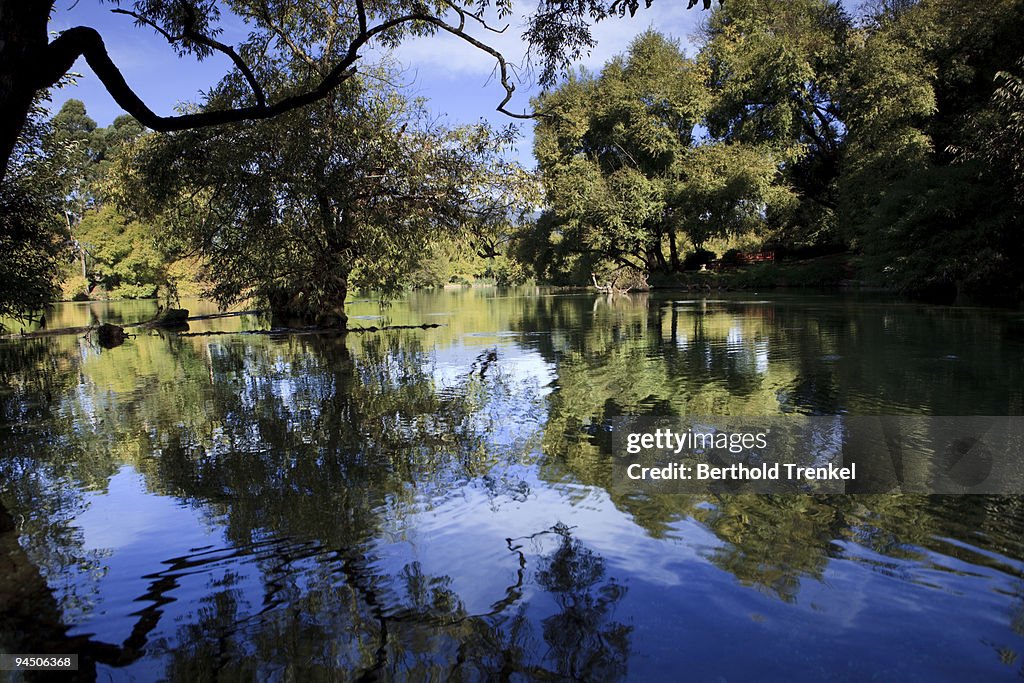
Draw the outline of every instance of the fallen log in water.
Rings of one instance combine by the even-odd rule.
[[[80,326],[82,327],[63,328],[42,330],[26,333],[13,333],[0,336],[0,339],[8,340],[15,339],[30,339],[71,334],[85,334],[96,328],[96,326]]]
[[[160,312],[152,319],[136,326],[146,329],[157,328],[174,328],[184,325],[186,330],[190,312],[186,309],[178,309],[170,308]]]
[[[306,335],[341,335],[351,333],[360,333],[398,330],[429,329],[443,327],[440,323],[426,323],[419,325],[389,325],[379,327],[375,326],[352,328],[320,327],[289,328],[283,327],[264,330],[222,331],[191,332],[178,334],[179,337],[195,337],[229,335],[278,335],[283,336]]]
[[[113,348],[122,344],[128,336],[122,327],[116,325],[104,323],[89,332],[89,335],[96,334],[98,343],[104,348]]]
[[[253,310],[200,315],[183,318],[176,318],[173,322],[169,321],[161,323],[159,318],[128,324],[121,326],[126,329],[134,328],[147,329],[176,326],[191,321],[207,320],[248,315],[257,315],[265,312],[258,309]],[[12,333],[0,336],[0,340],[31,339],[72,334],[85,335],[101,327],[101,325],[77,326],[76,327],[44,329],[26,333]],[[185,310],[183,309],[170,309],[174,310]]]
[[[426,323],[419,325],[399,325],[339,328],[323,327],[288,328],[284,327],[265,330],[179,332],[177,336],[185,337],[206,336],[214,336],[226,334],[288,335],[305,334],[334,334],[359,333],[407,329],[430,329],[444,326],[437,323]],[[137,328],[142,329],[168,329],[172,332],[174,327],[193,321],[261,314],[262,310],[245,311],[202,315],[183,318],[175,316],[174,320],[165,321],[162,317],[146,321],[119,326],[109,325],[121,329]],[[71,334],[88,335],[109,326],[105,323],[100,325],[42,330],[28,333],[2,335],[0,339],[30,339]]]
[[[125,333],[123,327],[106,323],[98,325],[48,330],[41,330],[29,333],[11,334],[0,336],[2,340],[24,339],[24,340],[72,334],[90,337],[96,333],[99,345],[109,348],[122,344],[129,335]]]

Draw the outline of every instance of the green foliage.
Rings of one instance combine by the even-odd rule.
[[[41,103],[37,103],[15,149],[9,165],[5,182],[0,185],[0,317],[27,318],[57,298],[62,266],[68,252],[68,230],[64,213],[66,196],[72,184],[68,168],[72,150],[52,130],[45,118]]]
[[[1019,57],[1019,36],[1024,28],[1024,3],[1010,0],[990,4],[977,13],[957,16],[950,0],[925,0],[913,6],[888,15],[858,34],[852,67],[844,81],[843,109],[848,127],[847,148],[840,185],[844,232],[852,245],[865,253],[866,276],[912,293],[949,299],[961,293],[981,298],[1020,300],[1023,247],[1019,235],[1021,205],[1014,200],[1021,138],[1013,123],[1021,105],[1014,99],[1011,74],[996,79],[996,74]]]
[[[779,183],[779,161],[768,148],[734,143],[708,143],[693,149],[686,161],[686,182],[678,184],[673,203],[676,207],[676,216],[693,245],[699,249],[710,239],[717,237],[741,236],[755,232],[764,225],[767,211],[780,211],[792,204],[794,198],[790,188]]]
[[[972,117],[991,107],[996,72],[1012,69],[1024,50],[1021,39],[1024,28],[1024,4],[1017,0],[998,0],[980,5],[975,12],[960,12],[961,5],[953,0],[923,0],[882,29],[894,35],[900,44],[921,51],[933,69],[937,108],[927,127],[941,163],[951,161],[950,147],[963,145]]]
[[[175,235],[205,260],[212,295],[222,306],[248,299],[262,300],[284,316],[333,324],[344,324],[344,300],[350,288],[373,289],[387,296],[401,291],[410,275],[427,255],[432,239],[463,230],[465,207],[481,209],[490,197],[481,191],[485,167],[503,143],[503,136],[483,126],[446,130],[430,122],[421,103],[362,79],[353,79],[330,98],[272,120],[149,138],[134,155],[137,172],[126,164],[122,181],[136,201],[136,208],[151,214],[161,211]],[[220,97],[230,99],[234,92],[230,84],[221,84]]]
[[[62,217],[74,258],[65,264],[63,275],[70,278],[61,290],[63,299],[87,300],[98,285],[107,296],[134,298],[155,296],[156,287],[165,280],[159,275],[165,256],[157,252],[154,241],[155,229],[130,222],[104,204],[117,189],[110,185],[109,173],[114,161],[142,132],[142,126],[129,116],[118,117],[110,127],[100,128],[88,115],[82,101],[69,99],[49,123],[49,147],[63,149],[62,163],[67,185],[64,189]]]
[[[87,259],[89,277],[93,286],[100,285],[111,298],[150,298],[156,296],[158,288],[167,282],[167,255],[160,249],[152,226],[128,219],[108,204],[100,209],[87,212],[76,231],[76,237],[88,255]]]
[[[437,287],[453,284],[508,286],[526,283],[530,277],[523,264],[506,253],[483,255],[475,249],[476,242],[464,235],[431,239],[428,255],[409,276],[408,283],[412,288]]]
[[[666,283],[692,259],[679,253],[727,240],[744,239],[747,249],[768,241],[789,249],[808,246],[833,251],[839,242],[863,257],[863,278],[918,294],[969,294],[991,299],[997,291],[1019,299],[1024,247],[1018,230],[1024,179],[1020,35],[1024,35],[1024,2],[1000,0],[965,14],[953,0],[877,2],[863,10],[863,21],[855,23],[837,2],[826,0],[737,0],[715,8],[702,32],[699,55],[689,61],[667,40],[648,32],[595,77],[582,72],[537,100],[540,114],[535,150],[547,193],[547,212],[519,242],[520,257],[532,264],[538,277],[555,282],[586,282],[591,272],[606,273],[636,266]],[[838,274],[772,272],[774,265],[744,270],[752,286],[774,282],[821,284],[838,281]],[[695,126],[705,126],[708,133],[695,140]]]
[[[124,115],[117,117],[109,127],[101,128],[88,116],[84,103],[76,99],[68,99],[51,121],[53,136],[69,148],[69,157],[66,162],[75,181],[69,197],[70,207],[79,221],[86,210],[101,205],[106,198],[105,182],[114,161],[122,151],[143,133],[144,129],[134,118]]]
[[[597,78],[582,74],[539,98],[536,107],[543,117],[537,127],[535,149],[547,193],[550,214],[523,245],[537,253],[553,248],[563,269],[583,265],[599,270],[633,269],[643,273],[679,271],[682,267],[679,256],[684,238],[698,247],[711,238],[745,233],[762,225],[769,208],[788,199],[788,190],[777,185],[779,159],[770,146],[737,143],[697,144],[693,129],[703,121],[713,96],[706,87],[706,69],[683,55],[677,43],[649,31],[635,40],[626,55],[612,60]],[[537,258],[539,276],[553,264]]]
[[[879,204],[865,230],[872,238],[864,245],[865,261],[869,273],[881,274],[884,283],[914,294],[946,300],[963,293],[984,300],[1015,301],[1024,296],[1024,266],[1011,256],[1021,252],[1019,231],[1020,207],[1012,202],[992,205],[992,186],[981,181],[977,164],[932,167],[902,179]]]
[[[785,185],[792,186],[802,199],[799,205],[784,203],[768,220],[788,240],[795,243],[822,243],[834,240],[835,183],[842,155],[844,131],[838,90],[849,61],[848,36],[851,22],[839,3],[828,0],[738,0],[724,4],[713,13],[702,35],[702,44],[698,60],[708,71],[708,84],[715,97],[707,117],[707,127],[714,138],[772,147]]]
[[[742,289],[769,289],[779,286],[803,288],[821,288],[838,286],[843,277],[843,264],[841,260],[833,258],[824,258],[805,263],[757,263],[738,271],[734,276],[726,278],[726,285]]]
[[[932,81],[935,72],[919,51],[898,43],[883,31],[867,37],[856,53],[844,84],[845,113],[848,130],[846,155],[840,180],[841,214],[846,237],[855,246],[872,239],[866,223],[880,200],[889,195],[895,182],[926,167],[932,151],[931,139],[922,128],[936,110],[936,100]]]
[[[994,174],[1003,178],[1012,184],[1017,203],[1024,205],[1024,78],[1019,74],[1024,74],[1024,58],[1017,62],[1015,72],[1001,71],[995,75],[996,88],[992,96],[991,106],[977,116],[974,122],[973,139],[969,145],[961,150],[965,158],[981,160],[993,168]]]
[[[87,115],[84,103],[76,99],[68,99],[50,122],[54,136],[58,138],[69,147],[70,152],[68,162],[74,168],[77,184],[86,182],[87,168],[96,156],[91,144],[94,135],[97,129],[97,123]]]
[[[706,67],[717,98],[707,121],[713,135],[751,142],[771,140],[781,147],[804,146],[807,153],[831,154],[839,140],[838,113],[835,92],[847,59],[846,40],[849,22],[839,3],[826,0],[739,0],[725,4],[713,13],[704,32],[700,60]]]
[[[60,298],[65,301],[88,301],[90,298],[90,293],[92,286],[87,278],[83,276],[80,273],[66,278],[62,284]]]
[[[640,266],[646,270],[655,267],[653,250],[666,227],[666,194],[676,159],[691,142],[692,129],[698,119],[700,103],[689,95],[700,92],[699,77],[674,44],[657,34],[647,33],[633,42],[628,58],[613,59],[599,78],[583,74],[537,100],[536,109],[544,115],[536,129],[535,150],[552,216],[544,226],[558,225],[560,243],[574,251],[607,259],[616,266]],[[534,240],[541,251],[546,247],[543,241]]]

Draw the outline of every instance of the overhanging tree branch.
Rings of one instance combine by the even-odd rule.
[[[256,105],[162,117],[152,111],[129,85],[110,57],[101,35],[92,27],[75,27],[62,32],[46,49],[46,67],[39,88],[49,87],[68,71],[79,56],[83,57],[119,106],[152,130],[167,132],[218,125],[242,121],[267,119],[323,99],[342,83],[356,73],[355,63],[360,59],[359,51],[377,36],[406,24],[425,23],[455,36],[494,58],[505,96],[495,109],[513,118],[526,119],[533,118],[534,114],[510,112],[506,107],[516,89],[511,80],[507,61],[499,51],[470,35],[464,30],[466,13],[458,7],[452,7],[460,17],[460,26],[455,26],[434,15],[418,12],[405,14],[364,29],[365,13],[360,2],[360,31],[352,40],[347,51],[317,85],[304,92],[269,103],[251,69],[233,48],[188,28],[181,36],[174,35],[132,12],[117,10],[155,28],[171,42],[178,42],[186,38],[229,56],[242,73],[257,98]],[[482,22],[481,17],[470,15],[473,19]]]
[[[306,91],[269,103],[269,84],[256,77],[261,72],[252,64],[253,56],[266,55],[272,36],[317,73],[326,61],[312,56],[302,46],[303,19],[293,22],[291,4],[263,2],[227,3],[238,17],[264,31],[244,49],[235,49],[214,38],[218,31],[208,29],[209,20],[220,16],[219,0],[133,0],[134,10],[115,10],[153,28],[185,53],[207,54],[218,51],[229,58],[252,90],[255,105],[160,117],[132,90],[106,51],[101,35],[91,27],[76,27],[49,41],[47,28],[54,0],[0,0],[0,183],[6,178],[9,162],[35,96],[53,86],[68,73],[77,58],[84,57],[116,102],[150,129],[165,132],[270,118],[322,99],[354,73],[359,50],[378,35],[391,46],[401,39],[400,33],[389,34],[405,24],[415,32],[425,24],[452,34],[497,59],[496,71],[507,94],[495,109],[515,119],[535,118],[536,114],[511,112],[506,108],[515,89],[509,77],[510,66],[499,52],[464,31],[468,19],[480,24],[484,30],[500,33],[509,27],[492,28],[482,16],[486,7],[497,7],[499,19],[511,13],[511,0],[441,0],[436,4],[402,1],[367,4],[366,0],[353,0],[354,11],[341,14],[339,3],[330,3],[327,37],[322,56],[332,53],[335,37],[354,30],[355,36],[330,73]],[[581,50],[594,44],[588,25],[613,14],[635,14],[641,2],[648,7],[652,0],[542,0],[526,32],[532,49],[540,47],[546,63],[541,84],[551,85],[559,66],[568,66]],[[458,27],[444,20],[447,11],[459,14]],[[385,21],[390,11],[406,13]],[[702,0],[690,0],[691,7]]]
[[[456,36],[480,50],[492,56],[496,61],[500,82],[506,92],[505,96],[496,108],[497,111],[513,118],[522,119],[532,119],[538,116],[533,113],[526,113],[520,114],[509,111],[505,107],[512,98],[516,87],[509,77],[509,70],[507,61],[501,53],[494,48],[471,36],[464,31],[466,12],[455,5],[451,5],[460,18],[460,26],[454,26],[437,17],[430,15],[424,15],[421,20],[451,34]],[[470,14],[469,16],[488,27],[480,17]]]
[[[229,57],[242,74],[252,90],[259,106],[266,106],[266,98],[262,87],[256,78],[251,68],[232,47],[195,30],[194,25],[194,19],[187,24],[181,35],[174,36],[154,22],[135,12],[118,8],[110,11],[116,14],[121,14],[133,17],[141,24],[148,25],[164,36],[169,43],[173,44],[187,39],[199,44],[204,45]]]

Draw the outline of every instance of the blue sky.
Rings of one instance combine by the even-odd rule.
[[[132,18],[109,12],[115,5],[94,0],[59,0],[50,27],[55,33],[77,25],[89,25],[100,32],[111,56],[135,91],[157,114],[172,114],[176,103],[200,100],[201,92],[214,84],[232,67],[228,59],[218,55],[200,63],[190,58],[178,58],[172,49],[150,29],[135,27]],[[390,54],[404,69],[404,79],[413,93],[428,98],[430,111],[454,124],[475,122],[483,118],[503,127],[513,120],[494,111],[505,92],[492,76],[493,59],[453,36],[441,35],[408,41]],[[687,45],[706,13],[698,10],[686,10],[683,0],[662,0],[631,18],[601,22],[594,31],[599,46],[579,64],[595,71],[614,55],[622,53],[637,34],[652,26]],[[54,111],[70,98],[84,100],[89,115],[104,127],[122,112],[82,60],[77,61],[73,70],[81,74],[76,84],[53,92]],[[484,34],[479,37],[503,52],[512,64],[524,62],[523,18],[512,17],[509,29],[502,35]],[[529,109],[529,97],[539,91],[525,74],[508,109],[516,112]],[[532,167],[532,122],[519,125],[522,133],[516,156]],[[236,44],[245,35],[244,26],[237,20],[226,23],[222,41]]]

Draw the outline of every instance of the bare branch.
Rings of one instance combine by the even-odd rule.
[[[502,34],[509,28],[509,24],[507,24],[501,28],[492,27],[481,15],[479,12],[467,12],[454,3],[449,1],[445,4],[449,4],[455,11],[459,12],[463,19],[467,16],[479,23],[484,29],[497,34]]]
[[[183,35],[177,36],[173,35],[159,25],[145,17],[131,11],[118,8],[111,10],[112,13],[126,15],[135,19],[139,23],[151,27],[163,36],[169,43],[173,44],[184,39]]]
[[[506,110],[505,105],[512,100],[515,87],[509,76],[509,67],[506,59],[499,51],[468,34],[463,30],[466,14],[462,9],[452,6],[460,17],[460,23],[458,27],[452,25],[437,17],[430,15],[423,15],[418,19],[435,26],[461,39],[493,57],[497,63],[496,68],[499,72],[500,81],[506,93],[496,110],[510,117],[520,119],[533,119],[539,116],[535,113],[528,113],[519,114]]]
[[[364,0],[356,0],[356,4],[357,10],[360,33],[367,33],[367,18]]]
[[[242,74],[252,90],[259,106],[266,106],[266,98],[262,87],[249,66],[232,47],[194,30],[191,25],[187,27],[182,35],[174,36],[154,22],[135,12],[118,8],[111,10],[112,13],[130,16],[140,23],[152,27],[160,33],[172,44],[188,39],[222,53],[229,57]],[[190,24],[195,24],[193,20]]]

